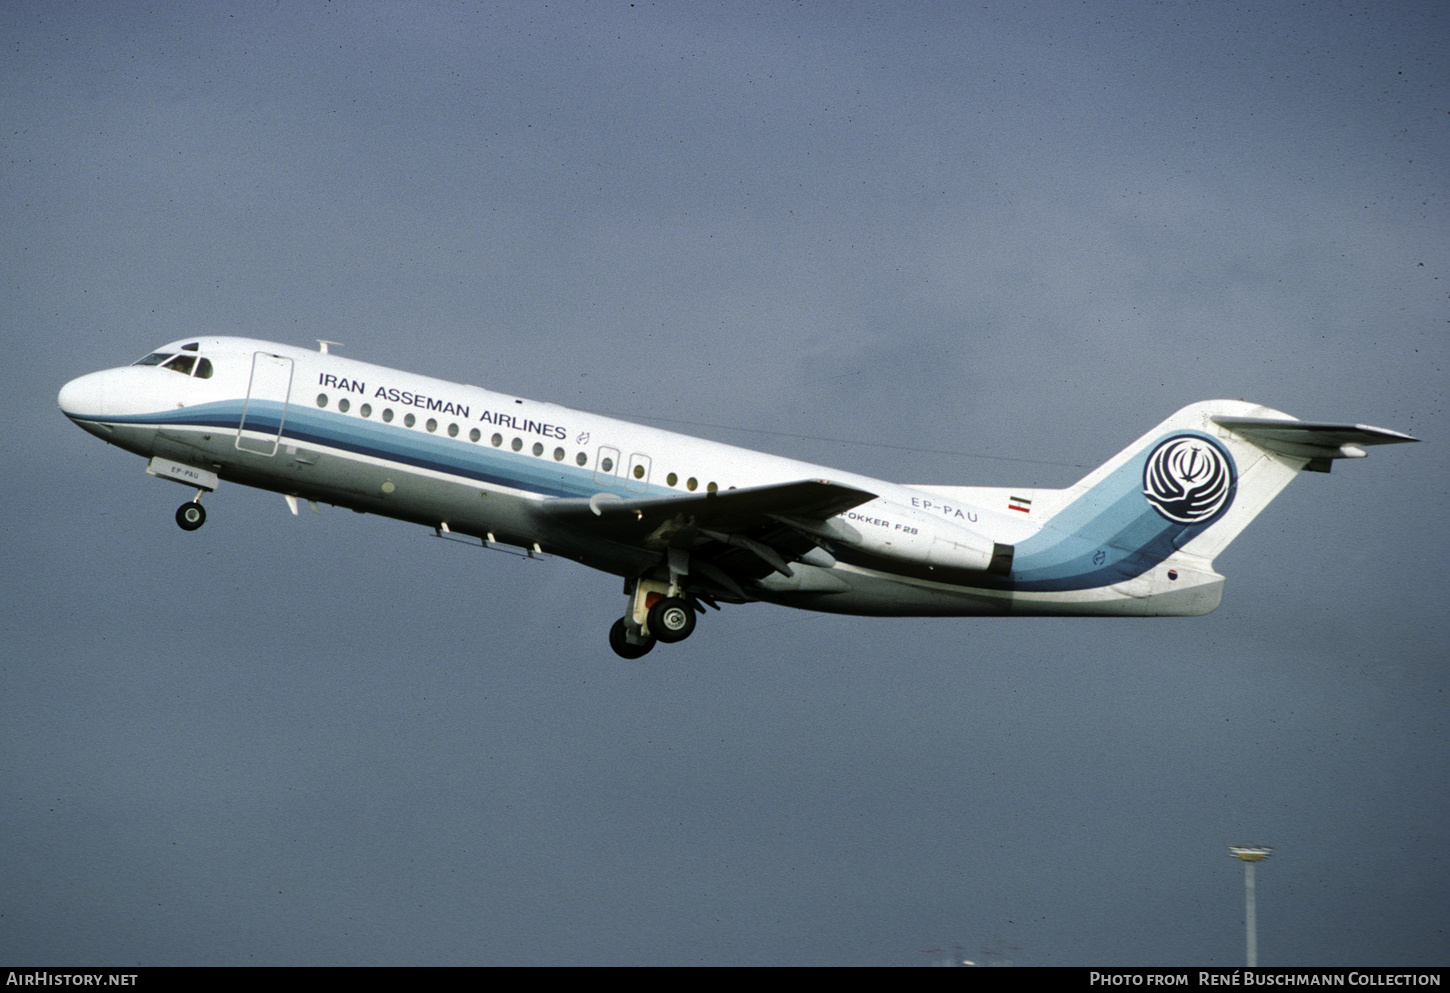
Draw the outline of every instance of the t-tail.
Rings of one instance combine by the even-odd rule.
[[[1030,509],[1047,517],[1040,529],[1017,545],[1012,569],[1013,613],[1179,616],[1207,614],[1219,605],[1224,577],[1213,571],[1214,560],[1300,471],[1328,472],[1335,459],[1364,457],[1364,446],[1418,440],[1400,432],[1357,424],[1300,421],[1278,411],[1241,401],[1216,400],[1196,403],[1177,412],[1073,487],[1057,491],[1037,491],[1022,499],[1040,504]]]

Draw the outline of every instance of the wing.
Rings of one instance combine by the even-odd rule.
[[[552,525],[631,547],[659,552],[673,571],[708,581],[712,593],[727,599],[752,599],[742,590],[742,581],[761,578],[773,571],[792,576],[791,563],[811,554],[819,545],[789,521],[820,522],[876,498],[876,494],[827,480],[805,480],[796,482],[702,494],[626,497],[604,492],[587,499],[559,499],[546,501],[538,510]]]

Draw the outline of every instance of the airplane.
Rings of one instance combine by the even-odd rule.
[[[1263,406],[1230,399],[1194,403],[1173,414],[1073,486],[1060,489],[898,484],[546,403],[352,360],[319,343],[317,351],[238,337],[191,337],[160,347],[131,365],[83,375],[65,384],[57,396],[62,411],[86,432],[147,459],[146,472],[197,491],[175,514],[179,527],[192,532],[207,520],[201,500],[224,480],[283,494],[294,515],[302,499],[425,525],[441,536],[573,560],[623,579],[627,608],[608,633],[611,648],[626,660],[689,637],[706,607],[761,601],[816,611],[877,616],[1203,615],[1219,606],[1224,580],[1213,568],[1215,558],[1299,471],[1329,472],[1333,460],[1365,456],[1364,446],[1417,441],[1407,434],[1361,424],[1305,421]]]

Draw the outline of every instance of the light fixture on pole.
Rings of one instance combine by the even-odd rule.
[[[1257,965],[1255,873],[1254,868],[1255,863],[1268,858],[1273,850],[1266,847],[1229,845],[1229,852],[1232,856],[1242,860],[1245,866],[1246,938],[1247,966],[1252,967]]]

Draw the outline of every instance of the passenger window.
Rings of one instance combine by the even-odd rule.
[[[448,430],[449,437],[457,437],[459,430],[457,423],[450,423]]]
[[[477,442],[481,439],[481,433],[479,429],[475,428],[470,431],[469,436],[470,441]]]
[[[492,435],[490,440],[493,447],[500,447],[503,440],[501,434],[496,433]]]
[[[697,489],[698,483],[695,477],[690,477],[687,481],[686,486],[689,491],[693,491]]]
[[[556,461],[562,461],[566,455],[565,450],[561,447],[559,447],[554,450],[553,456]]]
[[[195,356],[178,355],[170,361],[165,364],[164,368],[179,372],[190,377],[195,361]]]
[[[545,447],[540,443],[536,442],[532,447],[532,453],[536,456],[542,456]]]
[[[436,431],[438,424],[436,420],[437,419],[429,418],[426,423],[425,427],[428,432],[431,433]]]
[[[649,456],[643,453],[635,452],[630,455],[628,466],[628,475],[625,479],[625,487],[635,492],[643,493],[647,490],[651,464]]]
[[[405,414],[404,422],[405,426],[411,428],[416,422],[416,417],[411,413]]]
[[[350,409],[350,404],[349,399],[343,398],[339,400],[338,409],[340,412],[345,413]]]
[[[385,423],[390,423],[393,419],[394,415],[391,408],[385,408],[382,413],[382,418]]]
[[[205,358],[200,358],[194,375],[197,378],[207,379],[212,377],[213,373],[213,367],[211,362]]]
[[[708,483],[707,488],[708,493],[713,494],[717,493],[718,487],[716,483],[712,481],[713,482]]]
[[[370,417],[372,410],[371,406],[365,402],[360,408],[359,412],[362,417],[366,418]]]
[[[328,402],[328,398],[326,394],[319,393],[316,399],[317,406],[320,408],[325,408]]]
[[[667,475],[667,485],[674,487],[678,481],[678,477],[676,473],[672,472]]]
[[[585,466],[588,460],[588,457],[586,453],[581,451],[576,456],[576,462],[580,467]]]
[[[523,445],[521,438],[516,437],[512,441],[511,446],[514,451],[517,452],[521,450]]]

